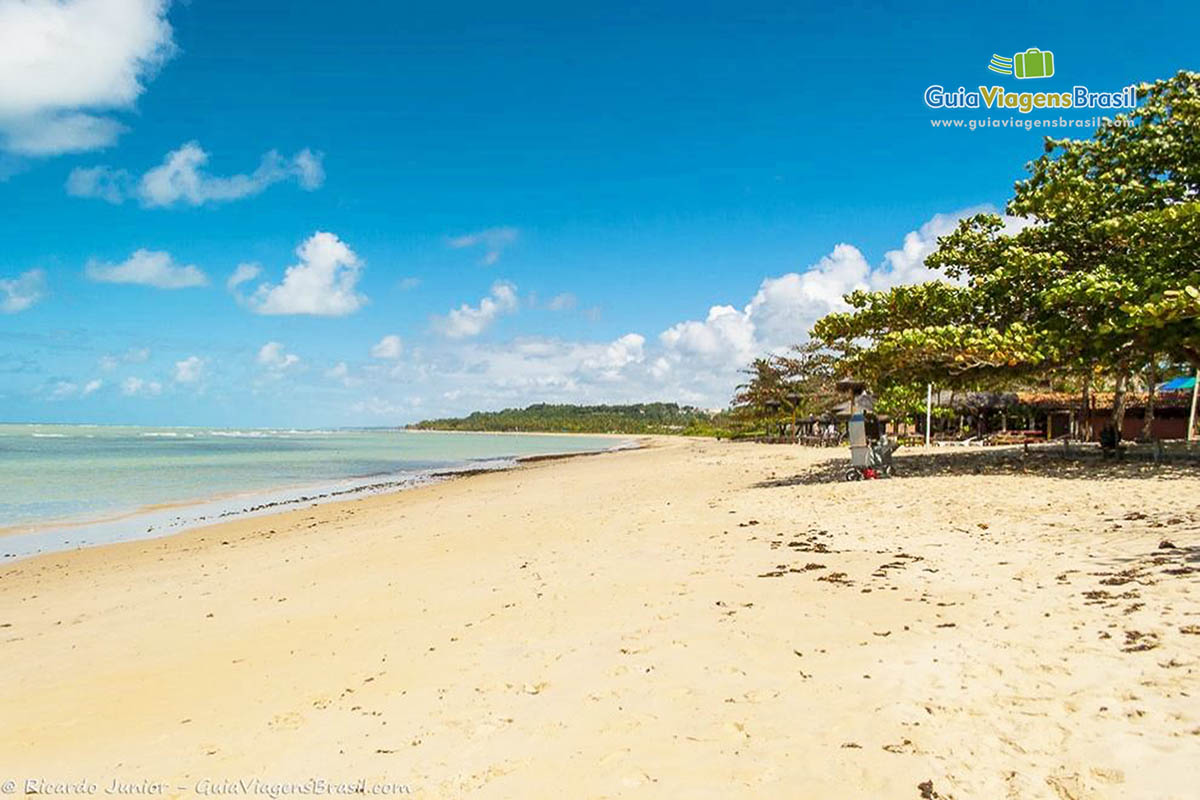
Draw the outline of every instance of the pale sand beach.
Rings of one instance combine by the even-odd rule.
[[[405,784],[415,796],[435,798],[1176,798],[1195,797],[1200,776],[1200,474],[1195,468],[1078,464],[1033,457],[1023,469],[1015,454],[942,452],[899,459],[899,479],[845,484],[829,461],[845,451],[659,438],[646,449],[543,462],[396,493],[227,523],[169,537],[36,557],[0,567],[0,779],[112,782],[164,781],[166,796],[192,796],[196,786],[255,778]]]

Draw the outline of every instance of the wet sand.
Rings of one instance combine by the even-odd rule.
[[[172,537],[42,556],[0,567],[0,779],[95,782],[160,783],[150,794],[179,797],[237,780],[397,783],[424,797],[1192,798],[1200,777],[1200,477],[1195,467],[1063,462],[1057,458],[966,452],[911,454],[898,462],[898,480],[838,482],[838,451],[658,438],[651,449],[528,463],[514,470],[186,531]]]

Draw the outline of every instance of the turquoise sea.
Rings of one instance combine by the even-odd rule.
[[[238,514],[261,513],[293,505],[399,489],[433,480],[445,472],[506,467],[525,456],[605,450],[628,443],[609,437],[413,432],[397,430],[239,430],[68,425],[0,425],[0,560],[99,543],[156,536]]]

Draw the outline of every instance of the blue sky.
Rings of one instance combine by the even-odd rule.
[[[562,4],[287,3],[128,0],[0,1],[0,345],[0,421],[297,426],[393,424],[444,413],[546,401],[674,400],[721,407],[747,358],[794,341],[848,289],[923,279],[923,255],[961,213],[1002,203],[1047,130],[934,130],[931,118],[1018,117],[1014,112],[933,112],[921,100],[926,86],[1110,90],[1194,68],[1200,11],[1194,3],[1007,4],[966,11],[958,4],[647,3],[569,8]],[[1053,50],[1058,74],[1043,81],[1020,81],[987,72],[988,59],[1032,47]],[[244,281],[226,288],[239,264]]]

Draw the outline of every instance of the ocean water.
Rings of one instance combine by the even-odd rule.
[[[0,560],[101,543],[156,536],[238,514],[263,513],[293,505],[403,488],[432,480],[441,473],[509,466],[523,456],[607,450],[627,443],[608,437],[467,434],[376,430],[282,430],[43,425],[0,425]]]

